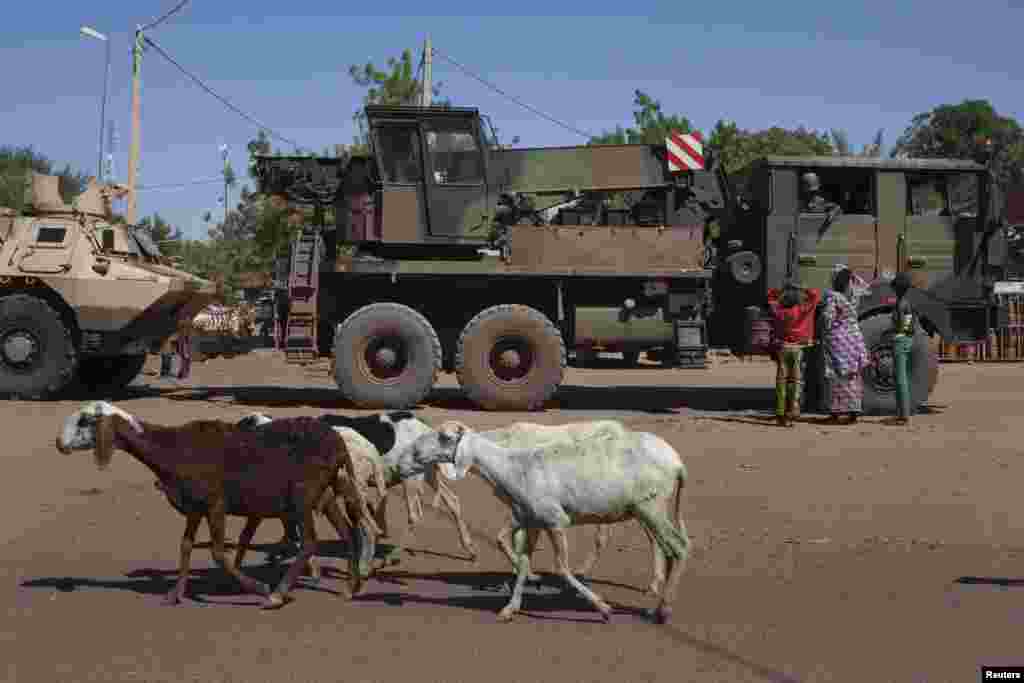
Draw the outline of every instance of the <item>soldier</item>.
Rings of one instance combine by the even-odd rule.
[[[837,205],[826,200],[821,193],[820,180],[816,173],[808,172],[801,175],[801,180],[804,186],[804,193],[806,197],[805,211],[809,213],[830,213]]]

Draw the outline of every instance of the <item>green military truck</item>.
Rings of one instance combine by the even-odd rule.
[[[859,303],[874,362],[868,373],[867,410],[887,411],[893,402],[891,352],[882,321],[893,300],[887,282],[899,269],[913,272],[917,286],[912,295],[926,327],[911,359],[915,403],[924,403],[937,378],[936,358],[928,352],[928,333],[950,340],[981,340],[1000,313],[990,288],[998,269],[988,256],[1000,236],[989,174],[981,164],[950,160],[888,160],[842,157],[763,158],[750,166],[736,188],[698,134],[673,134],[664,145],[622,145],[511,149],[498,146],[488,120],[472,108],[367,106],[372,154],[352,159],[256,156],[259,191],[318,209],[278,268],[280,286],[287,289],[287,321],[281,343],[289,360],[302,363],[332,353],[336,381],[346,397],[364,407],[404,408],[425,398],[441,370],[455,372],[469,399],[484,409],[519,410],[539,408],[562,383],[568,352],[618,351],[630,357],[644,351],[656,353],[665,365],[703,367],[708,347],[763,354],[765,292],[791,278],[807,286],[826,287],[836,264],[846,264],[867,283]],[[805,173],[816,173],[829,213],[809,212],[798,181]],[[813,357],[807,373],[810,389],[818,382]],[[329,226],[321,219],[330,208],[337,220]]]

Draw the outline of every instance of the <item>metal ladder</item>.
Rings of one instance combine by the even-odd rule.
[[[287,363],[303,364],[315,361],[318,356],[317,329],[318,320],[317,311],[317,299],[319,284],[319,272],[322,243],[319,230],[311,227],[305,227],[292,245],[288,281],[289,309],[286,325],[284,350]]]

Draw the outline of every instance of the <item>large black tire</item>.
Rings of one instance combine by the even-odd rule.
[[[85,358],[80,359],[76,375],[76,383],[81,390],[90,394],[107,394],[121,390],[130,384],[141,373],[146,361],[146,354],[113,357]]]
[[[16,399],[20,398],[39,399],[54,397],[72,381],[77,363],[76,351],[71,332],[63,322],[59,314],[45,301],[31,295],[17,294],[0,299],[0,394]]]
[[[347,399],[364,408],[402,409],[414,406],[426,397],[436,381],[441,365],[441,345],[435,330],[425,317],[409,307],[395,303],[376,303],[362,307],[350,315],[339,327],[334,340],[335,380]]]
[[[883,415],[896,415],[898,411],[895,390],[895,370],[892,339],[893,339],[891,318],[887,313],[868,317],[860,323],[870,359],[869,367],[863,372],[864,382],[863,410],[866,414]],[[913,338],[909,367],[912,413],[927,401],[932,387],[937,380],[938,362],[936,355],[929,349],[929,339],[926,333],[918,327]]]
[[[466,394],[473,402],[487,410],[539,410],[551,398],[563,380],[568,355],[561,335],[544,313],[523,305],[497,305],[480,312],[468,323],[459,338],[456,355],[456,370],[458,379]]]

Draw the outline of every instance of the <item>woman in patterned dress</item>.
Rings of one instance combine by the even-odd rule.
[[[867,349],[857,319],[857,312],[851,297],[851,272],[845,268],[837,272],[833,280],[833,289],[829,291],[824,310],[824,342],[826,354],[825,372],[830,385],[831,395],[831,422],[839,424],[841,415],[848,415],[850,423],[855,422],[862,411],[863,387],[862,369],[868,365]]]

